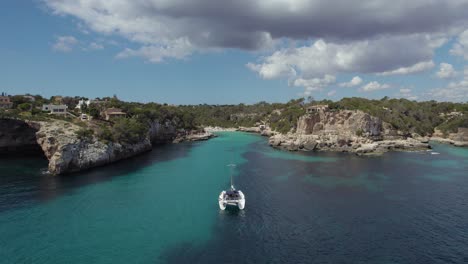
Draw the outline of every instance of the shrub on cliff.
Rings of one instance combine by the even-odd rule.
[[[32,105],[29,103],[21,103],[23,104],[19,104],[17,108],[22,111],[30,111],[32,109]]]
[[[93,135],[94,135],[94,131],[90,129],[84,128],[78,129],[75,133],[78,138],[78,139],[83,140],[88,140],[92,139]]]
[[[99,140],[103,141],[105,143],[112,142],[113,140],[113,136],[112,131],[108,128],[110,127],[105,126],[101,126],[96,132],[96,134]]]
[[[135,119],[131,118],[122,118],[116,120],[112,128],[112,133],[114,141],[121,143],[135,144],[142,140],[146,135],[149,128],[144,124]]]
[[[459,127],[468,128],[468,117],[467,115],[463,115],[452,119],[444,123],[437,127],[445,134],[454,133],[456,133]]]

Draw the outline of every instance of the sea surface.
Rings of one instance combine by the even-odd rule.
[[[52,176],[45,173],[47,162],[39,158],[12,157],[0,159],[0,263],[276,263],[468,263],[468,149],[433,143],[433,150],[424,152],[396,152],[377,157],[359,157],[351,154],[333,153],[293,153],[276,150],[269,147],[266,139],[257,135],[226,131],[217,138],[205,142],[187,143],[161,146],[146,154],[108,166],[72,175]],[[246,194],[246,209],[221,211],[218,207],[217,200],[220,191],[229,187],[230,173],[234,175],[234,185]],[[238,164],[231,172],[229,163]]]

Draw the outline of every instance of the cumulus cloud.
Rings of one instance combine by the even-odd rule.
[[[468,101],[468,66],[465,66],[464,71],[463,78],[458,81],[451,82],[445,87],[441,88],[433,89],[429,91],[428,96],[431,99],[442,101],[459,101],[461,102]]]
[[[353,77],[349,82],[340,83],[339,86],[342,87],[352,87],[360,85],[363,81],[359,76],[357,76]]]
[[[336,94],[336,90],[332,90],[330,91],[326,94],[330,97],[335,95]]]
[[[435,66],[434,62],[432,60],[428,61],[423,61],[407,67],[401,67],[393,70],[381,72],[382,73],[377,73],[377,75],[385,76],[394,75],[405,75],[417,73],[421,72],[426,71],[433,68]]]
[[[53,44],[52,49],[56,51],[63,52],[68,52],[72,51],[74,47],[78,44],[78,40],[75,37],[71,36],[60,36],[56,37],[56,42]]]
[[[101,44],[94,42],[92,42],[88,45],[90,50],[99,50],[104,49],[104,46]]]
[[[190,52],[210,48],[236,48],[250,50],[260,50],[273,47],[275,41],[283,39],[304,40],[312,38],[338,43],[372,39],[382,36],[398,35],[405,36],[424,33],[447,32],[451,27],[467,22],[466,13],[468,2],[464,0],[438,1],[415,0],[410,2],[399,0],[390,2],[385,0],[352,2],[343,0],[278,0],[266,2],[261,0],[220,1],[204,0],[185,1],[181,0],[143,0],[139,1],[127,0],[113,1],[91,0],[84,1],[68,0],[41,0],[56,15],[68,15],[78,18],[78,24],[88,30],[108,35],[116,34],[142,46],[152,46],[159,47],[172,46],[174,41],[185,38],[193,48]],[[151,54],[152,58],[165,56]],[[160,48],[152,51],[159,52]],[[401,66],[407,66],[404,62]]]
[[[136,57],[140,57],[145,58],[149,61],[155,63],[161,62],[166,58],[172,58],[181,59],[189,55],[192,48],[190,43],[185,39],[181,39],[173,42],[169,45],[161,46],[144,46],[136,50],[130,49],[128,48],[118,54],[117,54],[116,58],[123,59],[121,58]]]
[[[410,94],[412,90],[408,88],[401,88],[400,91],[401,94]]]
[[[460,34],[457,39],[457,40],[450,51],[450,53],[454,55],[461,56],[466,60],[468,60],[468,30],[466,30]]]
[[[365,92],[371,92],[379,90],[387,89],[390,88],[390,85],[386,84],[382,84],[376,81],[373,81],[361,87],[360,91]]]
[[[436,74],[437,77],[443,79],[447,79],[455,77],[457,73],[454,68],[453,65],[446,63],[440,63],[439,67],[439,71]]]
[[[304,87],[308,92],[316,91],[320,90],[329,85],[335,83],[336,79],[335,76],[330,75],[326,75],[322,78],[315,78],[307,79],[299,78],[293,81],[293,85],[299,87]]]
[[[197,52],[228,49],[237,49],[261,52],[264,56],[255,61],[247,63],[247,67],[264,79],[287,78],[290,85],[304,87],[306,92],[316,91],[335,83],[335,77],[342,73],[357,75],[372,74],[384,76],[414,74],[432,69],[434,51],[456,35],[456,41],[449,53],[461,56],[468,60],[468,30],[460,33],[468,27],[468,0],[429,1],[425,0],[406,1],[368,0],[359,1],[337,0],[276,0],[272,1],[254,0],[223,1],[203,0],[124,0],[114,1],[92,0],[40,0],[54,15],[74,17],[80,31],[98,33],[102,38],[120,36],[132,45],[117,53],[116,58],[138,57],[153,63],[159,63],[168,59],[183,59]],[[54,43],[54,50],[69,51],[73,49],[73,39]],[[362,87],[363,91],[385,89],[389,85],[372,82]],[[344,83],[338,86],[348,87],[361,85],[362,79],[360,84]],[[285,43],[302,43],[287,47]]]
[[[326,74],[349,73],[357,72],[362,73],[381,73],[397,71],[406,65],[412,66],[410,71],[414,72],[431,65],[430,61],[433,55],[433,49],[432,45],[436,39],[428,35],[413,35],[409,36],[389,36],[368,40],[340,44],[332,43],[328,43],[322,39],[315,41],[312,45],[293,48],[283,48],[273,53],[272,55],[264,57],[262,63],[250,64],[250,68],[258,72],[264,78],[278,78],[290,72],[294,72],[299,73],[307,78],[314,78],[322,76]]]
[[[416,99],[420,98],[412,93],[412,89],[408,88],[401,88],[400,87],[399,92],[396,97],[405,98],[409,100],[418,100]]]

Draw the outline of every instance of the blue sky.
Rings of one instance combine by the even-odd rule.
[[[199,0],[187,4],[177,0],[119,1],[22,0],[0,2],[0,29],[4,36],[0,44],[0,90],[12,94],[33,93],[48,97],[57,94],[97,97],[117,95],[124,100],[145,102],[152,101],[176,104],[282,102],[303,96],[336,99],[352,96],[379,98],[384,96],[401,97],[418,100],[468,101],[468,71],[464,71],[468,55],[468,12],[458,12],[468,6],[464,1],[449,1],[443,6],[432,6],[423,1],[415,1],[411,7],[389,11],[384,1],[374,1],[373,14],[362,13],[370,7],[360,7],[361,0],[349,8],[341,1],[274,0],[267,7],[260,1],[241,1],[231,7],[217,7],[215,2]],[[428,21],[415,17],[412,11],[422,7],[448,17]],[[346,24],[359,23],[359,27],[345,27],[329,23],[337,13]],[[391,18],[398,22],[376,21],[388,13],[393,12]],[[391,26],[373,27],[388,22]],[[361,21],[355,21],[356,14],[361,15]],[[327,2],[341,2],[326,7]],[[290,22],[278,24],[280,19]]]

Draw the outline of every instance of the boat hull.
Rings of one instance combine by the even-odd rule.
[[[245,198],[244,194],[240,191],[238,191],[239,195],[238,199],[228,199],[230,198],[226,195],[226,191],[222,191],[219,196],[218,203],[221,210],[225,210],[227,207],[228,206],[235,206],[242,210],[245,208]]]

